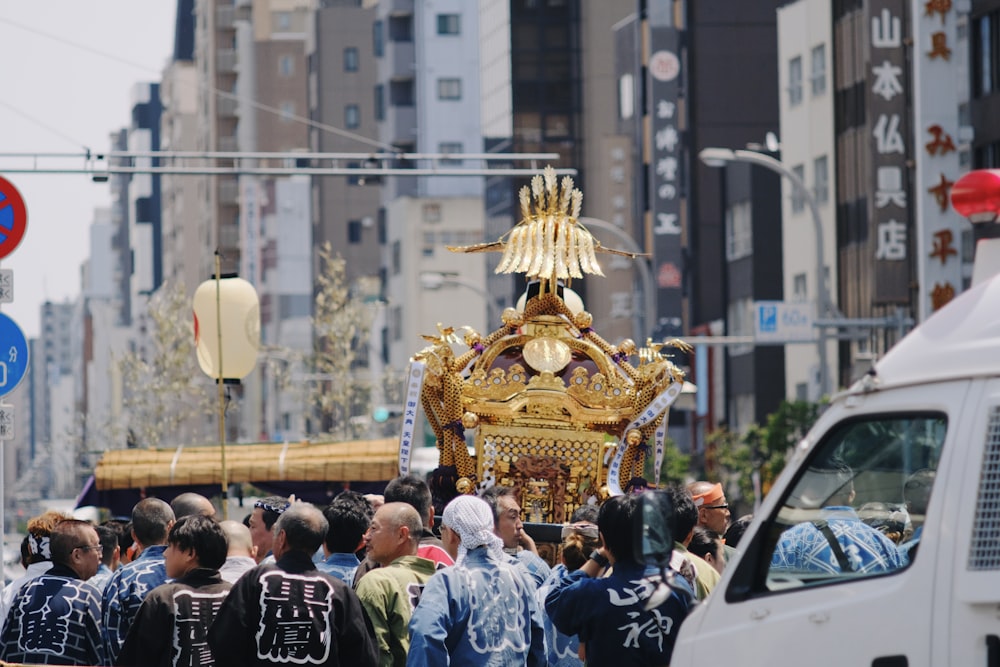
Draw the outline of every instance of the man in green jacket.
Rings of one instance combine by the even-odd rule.
[[[385,504],[376,511],[365,537],[369,557],[382,566],[369,572],[358,582],[356,592],[372,623],[380,652],[380,667],[405,666],[409,647],[408,625],[413,609],[418,603],[425,583],[435,572],[435,562],[417,556],[423,525],[420,514],[407,503],[396,502]]]

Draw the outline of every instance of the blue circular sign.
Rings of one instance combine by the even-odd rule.
[[[0,397],[8,395],[21,382],[28,368],[29,362],[29,355],[27,342],[21,328],[7,315],[0,313]]]

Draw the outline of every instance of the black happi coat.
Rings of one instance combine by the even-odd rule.
[[[321,665],[329,667],[373,667],[378,664],[378,654],[372,626],[355,593],[343,582],[316,569],[309,553],[287,552],[276,564],[262,564],[244,574],[232,589],[209,632],[208,639],[218,665],[239,667],[298,664]]]
[[[189,667],[209,667],[215,663],[207,641],[208,631],[231,587],[230,583],[222,580],[217,570],[197,567],[178,580],[158,586],[146,596],[130,629],[115,664],[124,666]]]

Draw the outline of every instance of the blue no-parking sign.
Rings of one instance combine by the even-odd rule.
[[[29,362],[29,355],[27,342],[23,333],[19,326],[7,315],[0,313],[0,397],[8,395],[20,383],[27,371]]]

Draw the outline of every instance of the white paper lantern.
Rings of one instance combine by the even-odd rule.
[[[222,337],[222,379],[227,380],[239,380],[251,373],[257,362],[260,339],[260,312],[258,295],[252,284],[245,280],[235,277],[223,277],[218,282],[214,279],[203,282],[196,290],[193,299],[195,342],[199,365],[205,374],[216,379],[220,377],[218,325],[221,321]]]

